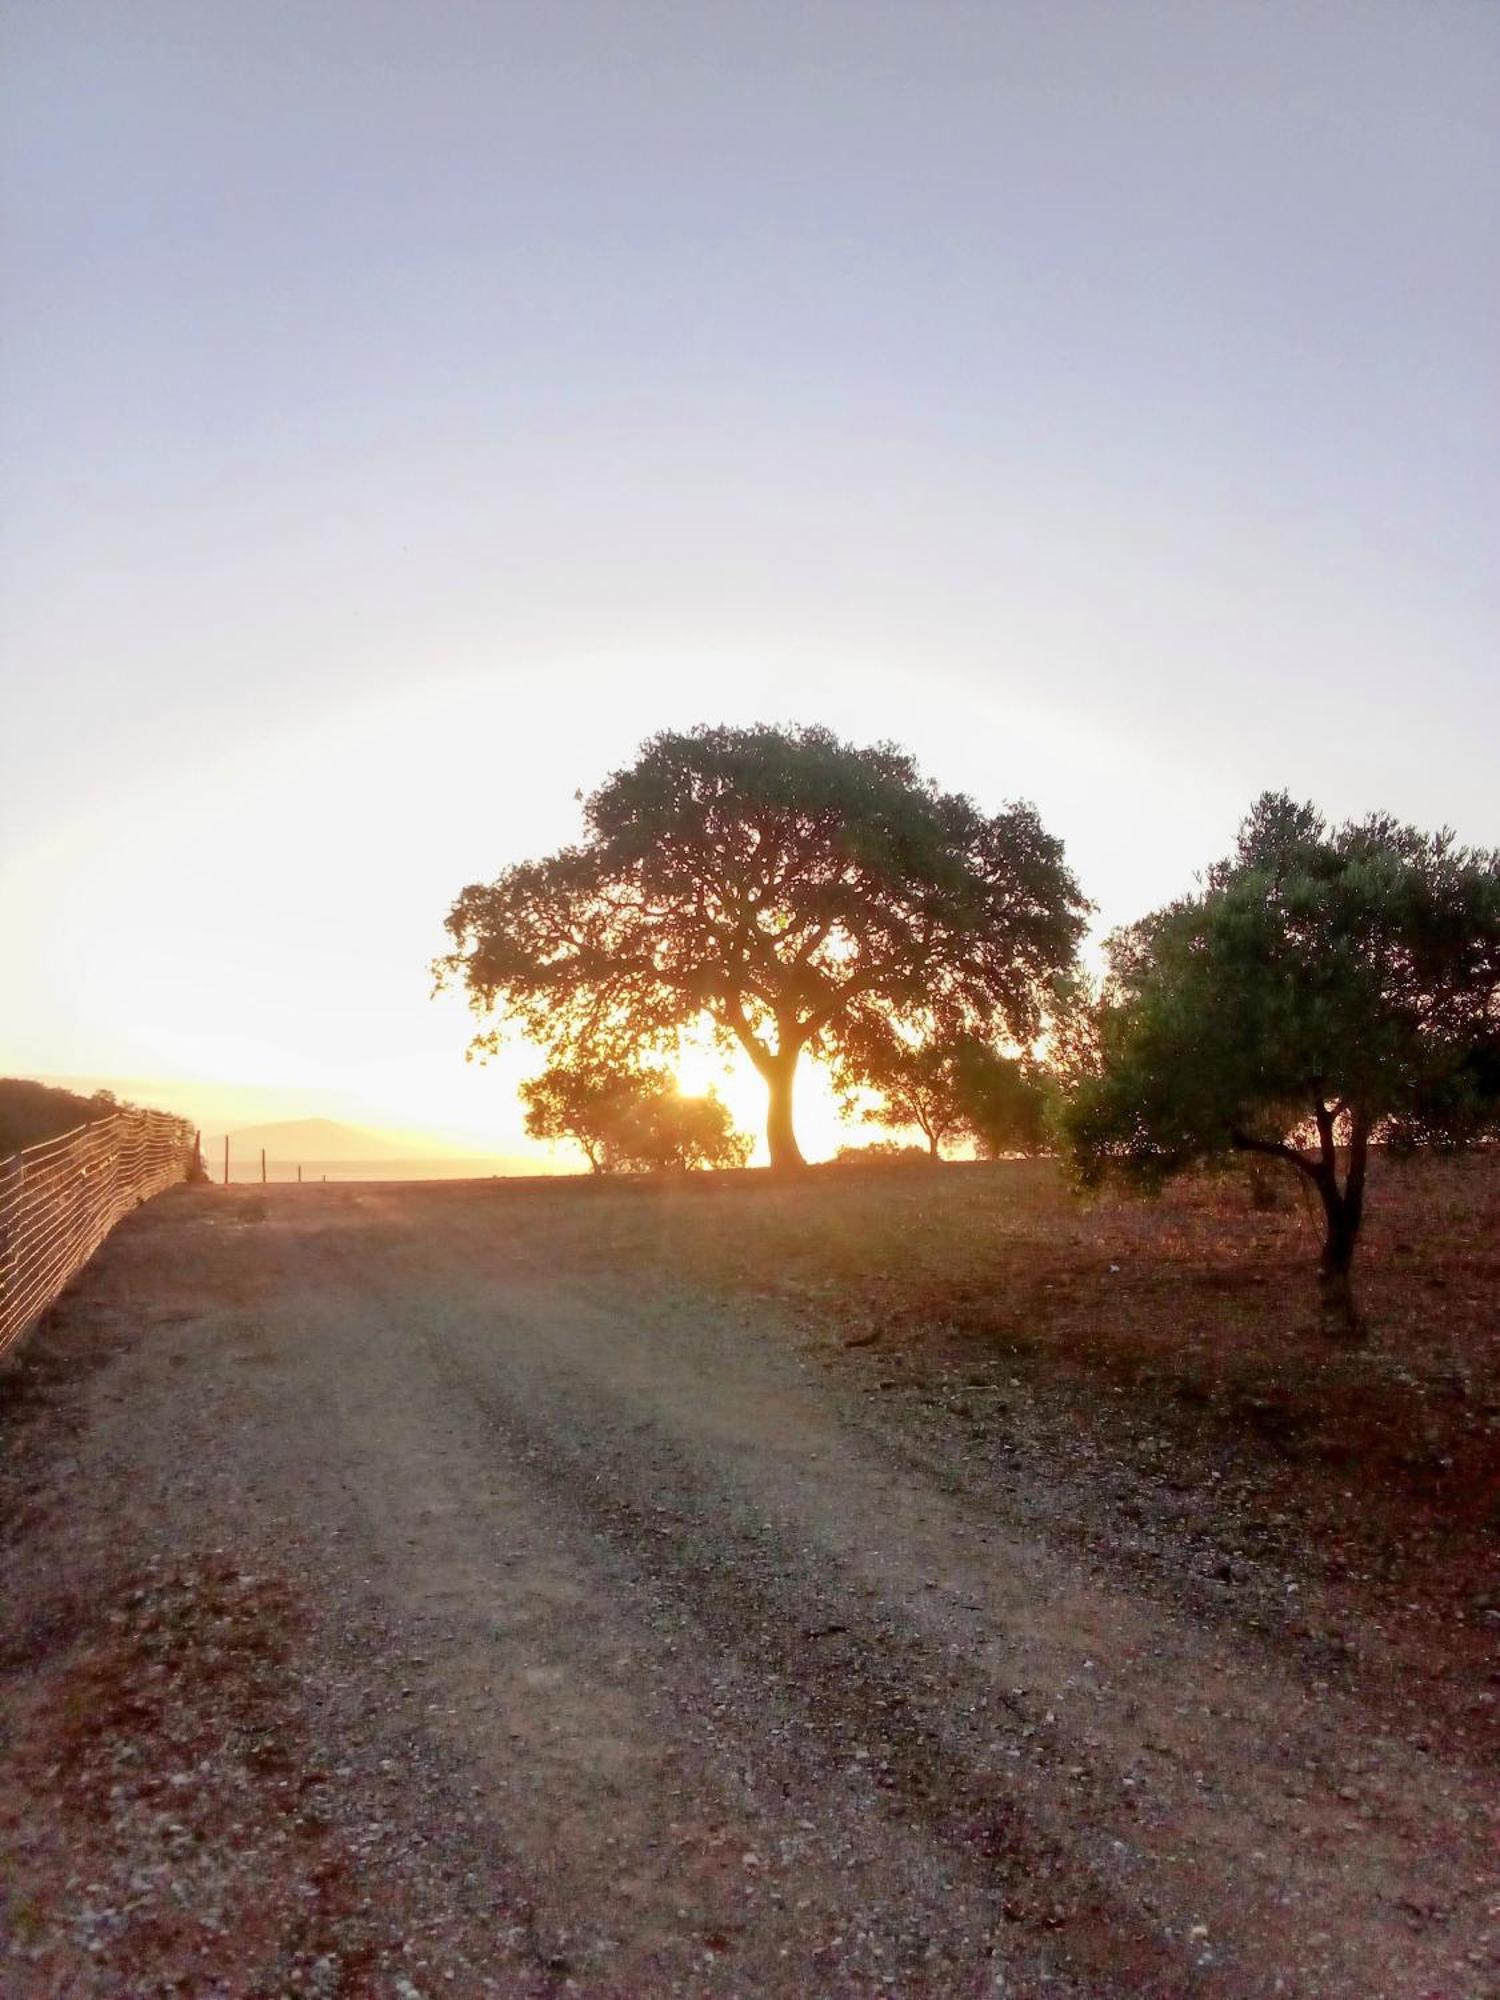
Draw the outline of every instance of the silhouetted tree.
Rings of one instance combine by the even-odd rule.
[[[992,1159],[1011,1154],[1033,1156],[1047,1151],[1051,1140],[1050,1120],[1056,1092],[1048,1073],[1034,1061],[1006,1056],[978,1042],[960,1058],[959,1087],[964,1126],[981,1154]]]
[[[886,1167],[918,1165],[925,1169],[931,1166],[934,1157],[926,1146],[904,1143],[894,1138],[862,1143],[842,1144],[832,1157],[837,1164]]]
[[[767,1138],[773,1167],[801,1163],[793,1122],[793,1079],[803,1050],[836,1051],[853,1007],[882,1011],[894,1022],[936,1011],[956,1027],[999,1028],[1021,1043],[1034,1037],[1048,980],[1072,963],[1086,908],[1056,842],[1024,804],[986,817],[966,797],[938,792],[896,747],[854,748],[824,730],[759,727],[660,734],[586,801],[584,840],[546,859],[511,866],[492,883],[464,889],[446,921],[455,949],[437,965],[438,978],[462,981],[479,1016],[503,1018],[474,1038],[477,1049],[493,1049],[511,1027],[553,1050],[595,1049],[637,1060],[644,1051],[670,1049],[689,1026],[706,1020],[721,1045],[742,1047],[768,1086]]]
[[[607,1140],[618,1125],[624,1106],[641,1087],[641,1077],[605,1065],[577,1059],[554,1064],[520,1085],[519,1093],[524,1109],[524,1128],[530,1137],[545,1141],[572,1141],[581,1146],[592,1172],[605,1171]]]
[[[1064,1114],[1066,1135],[1082,1179],[1093,1182],[1113,1168],[1149,1185],[1204,1157],[1235,1150],[1283,1162],[1317,1192],[1325,1223],[1321,1263],[1325,1300],[1340,1324],[1357,1331],[1350,1278],[1363,1212],[1371,1142],[1464,1144],[1500,1125],[1500,855],[1459,849],[1450,833],[1425,834],[1382,815],[1331,830],[1316,809],[1267,793],[1244,822],[1235,854],[1209,871],[1204,888],[1112,938],[1109,977],[1093,1021],[1097,1055]]]
[[[637,1172],[743,1167],[749,1158],[752,1140],[734,1129],[728,1109],[712,1090],[700,1095],[687,1095],[671,1085],[644,1091],[624,1106],[619,1124],[605,1144],[606,1167]]]
[[[744,1166],[751,1148],[751,1140],[733,1129],[728,1110],[713,1091],[696,1097],[681,1093],[671,1077],[659,1071],[615,1069],[605,1063],[571,1060],[554,1065],[521,1085],[527,1134],[545,1140],[571,1139],[582,1148],[593,1172],[637,1172]]]
[[[962,1131],[964,1120],[960,1096],[959,1065],[961,1048],[971,1038],[950,1034],[914,1040],[897,1030],[882,1014],[852,1017],[841,1041],[834,1069],[834,1081],[848,1109],[867,1092],[878,1100],[864,1115],[867,1121],[894,1128],[913,1127],[922,1132],[931,1159],[940,1159],[943,1142]]]
[[[909,1039],[880,1015],[854,1017],[848,1025],[835,1066],[835,1080],[847,1102],[868,1090],[880,1100],[867,1117],[887,1126],[911,1126],[921,1131],[935,1160],[946,1140],[969,1136],[989,1158],[1008,1152],[1037,1152],[1045,1142],[1046,1093],[1030,1067],[993,1049],[981,1036],[960,1030],[932,1030],[920,1040]]]

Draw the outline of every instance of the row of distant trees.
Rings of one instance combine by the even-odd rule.
[[[938,790],[896,746],[854,747],[821,730],[759,727],[660,734],[586,801],[580,842],[462,891],[447,919],[453,946],[437,973],[466,987],[480,1024],[473,1046],[481,1056],[518,1031],[548,1050],[547,1070],[525,1088],[533,1131],[583,1137],[580,1104],[601,1112],[587,1143],[595,1164],[719,1164],[734,1156],[723,1106],[676,1097],[661,1066],[697,1031],[746,1054],[767,1085],[767,1142],[773,1170],[799,1167],[793,1085],[804,1052],[824,1057],[846,1094],[873,1093],[894,1120],[922,1128],[932,1150],[962,1130],[987,1151],[1030,1150],[1052,1130],[1085,1184],[1115,1173],[1148,1186],[1201,1160],[1234,1151],[1275,1161],[1314,1190],[1326,1221],[1321,1265],[1330,1300],[1350,1317],[1349,1274],[1360,1229],[1371,1145],[1465,1144],[1500,1130],[1500,857],[1380,816],[1334,828],[1312,807],[1269,793],[1248,814],[1235,849],[1191,893],[1112,937],[1102,984],[1082,979],[1076,958],[1090,907],[1033,807],[1013,803],[988,816],[966,797]]]

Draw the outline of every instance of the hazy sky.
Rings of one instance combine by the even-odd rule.
[[[3,55],[0,706],[0,1069],[244,1081],[316,1107],[511,1141],[510,1081],[464,1069],[462,1010],[428,1004],[425,968],[456,889],[573,834],[574,800],[659,726],[729,719],[812,720],[910,745],[935,777],[987,803],[1034,798],[1109,924],[1173,895],[1225,847],[1253,795],[1283,783],[1339,815],[1380,807],[1499,844],[1500,6],[1042,0],[567,4],[11,0]]]

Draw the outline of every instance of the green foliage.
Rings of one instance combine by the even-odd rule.
[[[899,1022],[937,1012],[956,1027],[999,1028],[1021,1043],[1034,1037],[1048,980],[1072,963],[1086,908],[1055,841],[1024,804],[986,817],[966,797],[938,792],[894,746],[853,747],[824,730],[758,727],[660,734],[586,801],[584,840],[545,859],[511,866],[492,883],[465,888],[446,920],[454,948],[436,967],[439,979],[463,983],[484,1026],[474,1040],[481,1053],[516,1029],[555,1052],[592,1050],[619,1064],[670,1051],[687,1028],[705,1021],[723,1045],[743,1048],[769,1085],[772,1163],[799,1160],[791,1117],[792,1076],[804,1048],[835,1052],[855,1008]]]
[[[601,1064],[575,1061],[555,1064],[520,1085],[519,1094],[524,1110],[524,1128],[529,1136],[544,1141],[573,1141],[581,1147],[593,1172],[603,1171],[607,1139],[618,1123],[623,1109],[640,1085],[640,1078]]]
[[[1047,1040],[1046,1073],[1053,1095],[1061,1103],[1071,1099],[1085,1082],[1099,1074],[1102,1061],[1099,1039],[1101,1014],[1099,991],[1093,979],[1079,970],[1055,980],[1050,998]]]
[[[959,1082],[964,1124],[982,1156],[994,1159],[1009,1155],[1034,1156],[1049,1149],[1055,1089],[1049,1076],[1034,1062],[1004,1056],[983,1045],[974,1045],[960,1064]]]
[[[1463,1144],[1500,1127],[1500,855],[1460,849],[1449,833],[1425,834],[1381,815],[1332,830],[1313,808],[1267,793],[1246,819],[1234,854],[1210,870],[1203,889],[1112,938],[1109,979],[1092,1021],[1097,1051],[1066,1112],[1064,1126],[1076,1168],[1086,1183],[1114,1169],[1149,1185],[1199,1159],[1235,1149],[1281,1158],[1318,1187],[1329,1223],[1324,1269],[1347,1269],[1361,1218],[1366,1150],[1371,1140]]]
[[[1119,934],[1111,942],[1111,976],[1098,1019],[1100,1069],[1081,1086],[1066,1122],[1086,1178],[1114,1165],[1149,1180],[1245,1139],[1287,1140],[1315,1128],[1320,1106],[1348,1127],[1357,1117],[1367,1133],[1404,1134],[1461,1143],[1495,1128],[1500,1104],[1500,856],[1459,850],[1447,834],[1425,835],[1381,816],[1331,832],[1312,808],[1267,794],[1244,824],[1236,854],[1210,871],[1205,889]]]
[[[864,1114],[867,1121],[895,1128],[914,1127],[923,1134],[931,1157],[939,1157],[943,1143],[963,1131],[964,1120],[959,1088],[961,1055],[970,1038],[954,1033],[912,1040],[895,1028],[881,1013],[861,1012],[852,1019],[841,1042],[833,1072],[835,1084],[848,1109],[869,1092],[878,1102]]]
[[[834,1070],[836,1084],[847,1103],[868,1091],[876,1096],[879,1104],[865,1115],[871,1120],[892,1127],[914,1126],[924,1134],[931,1155],[938,1158],[945,1140],[970,1137],[985,1156],[1039,1152],[1045,1145],[1047,1094],[1034,1068],[994,1050],[981,1036],[961,1030],[931,1028],[922,1039],[909,1039],[880,1014],[860,1014],[851,1020],[842,1040]]]
[[[670,1085],[644,1092],[630,1105],[606,1151],[607,1164],[628,1171],[683,1171],[695,1168],[734,1168],[746,1165],[752,1146],[751,1138],[734,1130],[727,1108],[713,1091],[697,1096],[685,1095]]]
[[[744,1166],[751,1150],[751,1140],[733,1129],[727,1109],[713,1092],[697,1097],[683,1095],[669,1076],[654,1070],[620,1070],[599,1062],[572,1062],[555,1064],[521,1086],[526,1131],[535,1138],[579,1143],[594,1172],[639,1172]]]

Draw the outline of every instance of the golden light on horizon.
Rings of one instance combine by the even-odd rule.
[[[766,1086],[742,1051],[725,1052],[706,1045],[687,1047],[671,1066],[679,1087],[685,1095],[701,1095],[712,1089],[725,1104],[737,1129],[754,1137],[752,1164],[765,1165]],[[831,1157],[841,1145],[857,1143],[860,1133],[870,1130],[843,1117],[825,1065],[812,1056],[804,1055],[797,1073],[796,1116],[798,1134],[806,1157],[813,1162]]]
[[[415,1137],[434,1147],[567,1163],[570,1159],[525,1137],[515,1090],[546,1058],[518,1040],[487,1064],[464,1060],[475,1024],[459,994],[431,996],[428,964],[443,947],[442,918],[460,886],[577,837],[577,799],[636,753],[648,687],[653,725],[702,720],[705,657],[748,692],[712,698],[724,714],[795,706],[800,690],[819,680],[853,689],[852,659],[783,641],[768,671],[770,645],[706,634],[698,641],[581,650],[506,673],[466,670],[315,715],[293,736],[239,740],[185,774],[167,819],[154,784],[127,772],[11,861],[0,904],[9,935],[56,939],[11,1023],[14,1064],[34,1072],[116,1080],[182,1104],[206,1129],[313,1113]],[[677,1068],[685,1089],[714,1085],[764,1160],[765,1088],[747,1062],[705,1046],[688,1048]],[[864,664],[857,704],[835,694],[824,705],[829,718],[866,737],[891,732],[889,717],[910,698],[909,675]],[[816,1063],[805,1058],[798,1077],[798,1127],[808,1158],[825,1157],[852,1136]],[[536,740],[509,750],[511,720],[521,707],[536,719]],[[599,692],[580,717],[567,691],[583,684]],[[102,1006],[98,967],[110,967],[108,1007]]]
[[[555,651],[488,672],[469,662],[401,689],[383,687],[354,702],[320,701],[261,735],[229,736],[181,775],[166,813],[155,774],[129,765],[8,849],[0,876],[2,934],[27,941],[28,975],[10,995],[7,1066],[18,1072],[119,1082],[214,1129],[286,1116],[325,1115],[455,1150],[569,1165],[572,1156],[527,1140],[514,1092],[544,1058],[519,1043],[485,1066],[464,1061],[473,1022],[459,995],[430,996],[429,961],[443,948],[442,917],[461,886],[577,837],[576,796],[631,759],[648,727],[797,711],[815,686],[820,719],[862,740],[907,739],[932,770],[983,797],[1033,790],[1049,772],[1057,804],[1041,801],[1049,824],[1086,827],[1122,751],[1087,720],[1061,724],[999,687],[949,699],[939,672],[924,682],[886,655],[706,631],[690,639]],[[687,1089],[713,1082],[764,1161],[765,1088],[746,1062],[711,1051],[684,1057],[677,1071]],[[798,1136],[812,1160],[875,1134],[841,1117],[825,1074],[804,1058],[797,1086]],[[1141,900],[1178,887],[1176,845],[1231,808],[1213,773],[1174,777],[1171,855],[1156,883],[1141,869]],[[1104,849],[1078,869],[1091,886]],[[1191,835],[1212,853],[1222,835]],[[705,689],[704,660],[721,669]]]

